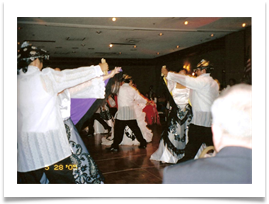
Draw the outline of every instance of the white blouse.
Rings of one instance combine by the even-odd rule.
[[[116,118],[120,120],[132,120],[137,119],[136,115],[135,114],[134,106],[137,104],[145,104],[148,102],[147,101],[138,91],[138,90],[126,83],[125,83],[120,87],[117,99],[118,101],[118,110]]]
[[[191,89],[190,92],[190,101],[192,105],[193,117],[191,123],[195,124],[195,125],[207,127],[211,127],[212,118],[211,113],[211,107],[214,100],[218,97],[219,93],[219,87],[217,83],[210,75],[211,74],[204,74],[197,77],[196,78],[184,75],[168,72],[167,79],[170,80],[177,82]]]
[[[57,94],[65,89],[82,83],[96,77],[103,75],[101,68],[98,66],[83,67],[76,69],[72,69],[60,71],[60,72],[50,68],[46,68],[41,71],[36,66],[29,66],[28,71],[24,74],[21,70],[17,78],[17,137],[18,147],[17,170],[20,172],[26,172],[46,167],[54,164],[70,156],[71,152],[61,114],[57,100]]]
[[[189,97],[190,89],[188,88],[184,88],[182,89],[176,88],[177,83],[173,81],[169,80],[167,80],[168,82],[168,89],[172,94],[173,98],[175,102],[178,106],[185,105],[187,105],[189,101]]]

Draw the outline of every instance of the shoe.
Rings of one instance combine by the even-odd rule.
[[[148,144],[143,144],[145,145],[140,145],[139,148],[142,149],[146,149],[147,145]]]
[[[86,136],[91,137],[95,135],[92,133],[90,133]]]
[[[111,148],[107,148],[108,151],[113,152],[118,152],[119,150],[119,148],[109,147]]]

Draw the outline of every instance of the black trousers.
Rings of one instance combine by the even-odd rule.
[[[121,142],[122,141],[125,127],[127,126],[132,130],[135,135],[136,139],[140,142],[140,145],[146,145],[147,143],[145,139],[144,139],[142,134],[140,128],[139,128],[136,120],[120,120],[116,119],[115,121],[114,128],[114,139],[113,143],[111,147],[115,148],[119,148],[118,147]]]
[[[110,127],[101,117],[99,113],[94,113],[92,117],[88,120],[86,121],[82,127],[82,130],[86,127],[88,126],[89,128],[89,132],[87,133],[92,134],[94,134],[94,129],[93,124],[94,126],[94,120],[97,120],[104,128],[105,129],[109,129]]]
[[[40,180],[44,172],[45,172],[46,176],[49,180],[49,184],[75,184],[75,180],[73,174],[73,170],[69,170],[67,167],[70,165],[72,165],[70,157],[67,158],[61,161],[46,168],[39,169],[34,171],[26,172],[18,172],[18,183],[21,184],[40,184]]]
[[[204,143],[208,146],[214,145],[213,144],[213,143],[211,127],[207,127],[199,126],[192,124],[190,124],[188,136],[189,138],[189,140],[185,148],[185,156],[181,159],[180,159],[178,163],[180,163],[189,160],[194,159],[194,158],[198,151],[203,142]]]

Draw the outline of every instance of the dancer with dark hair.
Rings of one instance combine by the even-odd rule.
[[[17,170],[19,173],[21,183],[29,183],[38,184],[44,172],[51,183],[63,183],[61,184],[75,183],[74,177],[71,170],[66,167],[72,164],[70,159],[71,153],[70,147],[57,100],[58,93],[66,89],[103,75],[103,72],[108,70],[108,63],[101,63],[97,66],[83,67],[66,70],[59,72],[49,68],[43,69],[43,60],[48,60],[49,56],[47,52],[32,45],[25,41],[21,47],[18,57],[18,67],[17,86],[18,90],[17,121],[17,145],[18,149],[17,154]]]
[[[172,97],[169,97],[172,108],[168,118],[167,124],[162,133],[160,143],[158,149],[151,155],[150,159],[153,160],[160,161],[163,163],[177,163],[184,155],[184,151],[186,143],[188,139],[188,129],[190,122],[192,118],[192,114],[191,107],[188,102],[189,98],[189,94],[190,90],[184,86],[178,83],[171,81],[167,81],[167,91],[169,95],[172,94]],[[185,75],[187,74],[187,70],[182,69],[177,73]],[[162,67],[162,74],[165,75],[167,71],[166,67]]]
[[[139,148],[146,148],[147,144],[146,140],[144,139],[140,129],[138,125],[137,118],[134,108],[135,104],[138,103],[147,104],[147,100],[138,92],[138,90],[131,86],[130,83],[132,82],[132,78],[130,76],[126,75],[123,79],[123,83],[120,88],[119,91],[117,99],[118,99],[118,111],[115,118],[114,133],[114,138],[113,143],[109,149],[111,151],[119,151],[119,145],[122,141],[125,127],[127,126],[132,130],[140,144]]]
[[[168,80],[174,81],[183,85],[190,89],[190,102],[192,106],[193,117],[190,124],[188,136],[189,136],[189,140],[187,144],[185,149],[185,153],[184,157],[177,162],[182,162],[188,160],[193,159],[197,153],[201,145],[204,143],[208,146],[213,145],[211,127],[212,116],[211,115],[210,109],[213,102],[219,95],[219,86],[217,82],[209,75],[213,69],[209,61],[202,59],[198,64],[195,70],[197,76],[196,78],[180,74],[169,72],[165,73]]]

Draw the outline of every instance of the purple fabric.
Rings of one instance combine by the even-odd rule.
[[[79,98],[73,99],[72,97],[71,102],[71,119],[75,125],[76,125],[79,121],[86,113],[96,100],[96,98],[77,99]],[[106,86],[109,80],[110,79],[108,79],[104,81]]]

